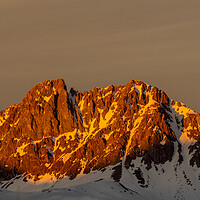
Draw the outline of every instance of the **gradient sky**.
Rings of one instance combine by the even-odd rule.
[[[116,85],[125,84],[131,79],[140,80],[164,90],[171,99],[184,102],[188,106],[200,113],[200,77],[200,0],[194,0],[82,0],[0,0],[0,89],[1,93],[0,100],[0,110],[4,109],[14,103],[19,103],[33,86],[45,80],[64,78],[68,88],[73,87],[79,91],[92,90],[95,86],[104,87],[111,84]]]

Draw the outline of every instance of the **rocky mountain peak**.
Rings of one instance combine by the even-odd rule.
[[[141,161],[149,171],[153,165],[157,165],[172,161],[176,152],[178,155],[177,162],[180,166],[184,159],[182,152],[187,147],[184,153],[190,157],[188,164],[192,166],[200,166],[199,151],[200,131],[200,115],[183,104],[170,100],[164,91],[146,84],[141,81],[131,81],[125,85],[117,86],[111,85],[105,88],[95,88],[91,91],[79,92],[73,89],[68,92],[63,79],[51,81],[45,81],[35,86],[18,105],[13,105],[0,112],[0,147],[1,179],[9,179],[18,174],[22,174],[29,179],[38,181],[47,176],[57,179],[66,176],[72,179],[81,174],[86,174],[92,171],[105,169],[107,166],[119,164],[114,170],[121,171],[123,166],[127,169],[134,167],[134,160],[141,157]],[[120,173],[113,173],[113,179],[120,180]]]

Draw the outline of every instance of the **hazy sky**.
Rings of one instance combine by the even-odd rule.
[[[125,84],[131,79],[140,80],[164,90],[170,98],[183,102],[188,106],[200,112],[200,30],[200,0],[194,0],[0,0],[0,7],[0,110],[4,109],[14,103],[19,103],[33,86],[45,80],[64,78],[68,88],[73,87],[81,91],[93,89],[95,86],[104,87],[110,84],[116,85]]]

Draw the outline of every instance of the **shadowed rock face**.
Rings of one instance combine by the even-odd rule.
[[[178,143],[179,165],[184,158],[181,154],[182,145],[188,145],[188,152],[191,156],[190,165],[200,167],[200,115],[183,104],[175,102],[168,97],[163,91],[139,81],[131,81],[127,84],[122,86],[109,86],[105,88],[95,88],[89,92],[79,92],[72,89],[68,93],[63,79],[59,79],[54,81],[45,81],[35,86],[18,105],[13,105],[0,112],[0,171],[1,180],[9,179],[13,177],[17,174],[23,174],[35,180],[39,180],[46,174],[59,178],[65,175],[73,179],[80,173],[88,173],[92,170],[98,170],[108,166],[121,163],[115,171],[121,171],[122,161],[126,168],[134,165],[134,158],[141,157],[147,169],[151,169],[152,163],[157,164],[172,160],[174,153],[174,145]],[[113,174],[117,181],[120,178],[119,174]]]

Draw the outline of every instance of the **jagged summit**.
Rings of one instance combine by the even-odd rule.
[[[169,162],[175,162],[177,166],[200,167],[200,115],[183,104],[179,102],[175,102],[168,97],[164,91],[146,84],[141,81],[136,81],[132,80],[125,85],[115,86],[111,85],[105,88],[96,88],[88,92],[79,92],[73,89],[68,92],[63,79],[59,79],[52,81],[45,81],[35,86],[18,105],[13,105],[0,112],[0,174],[1,180],[7,180],[19,175],[23,175],[28,181],[54,180],[65,177],[73,179],[78,175],[88,174],[96,170],[104,171],[108,167],[114,165],[113,172],[111,176],[114,180],[119,181],[123,178],[124,169],[133,171],[134,176],[138,179],[138,184],[144,187],[149,187],[143,178],[141,169],[141,165],[150,172],[154,168],[159,168],[159,166]],[[140,160],[140,165],[136,163]]]

